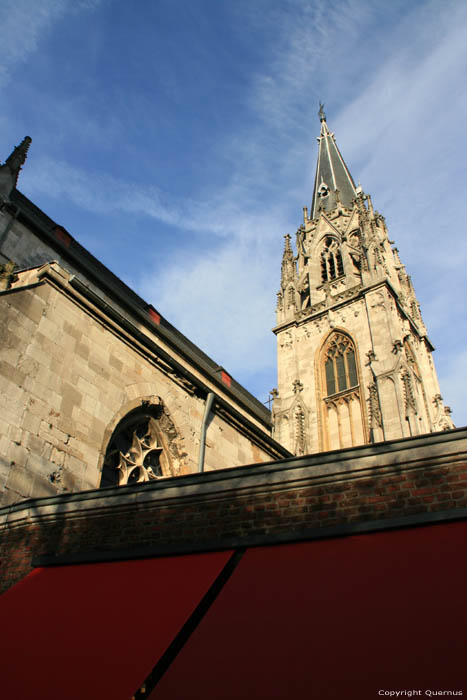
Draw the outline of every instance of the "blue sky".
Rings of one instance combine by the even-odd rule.
[[[276,382],[276,348],[272,329],[284,234],[300,226],[303,206],[310,205],[319,129],[318,100],[324,100],[329,123],[352,174],[372,196],[375,207],[384,215],[416,288],[435,353],[442,394],[458,426],[467,424],[464,396],[467,373],[467,349],[465,315],[467,250],[463,209],[467,179],[465,127],[467,123],[467,2],[446,0],[411,2],[390,0],[5,0],[0,4],[2,34],[0,134],[1,161],[27,133],[34,139],[18,187],[263,402]]]

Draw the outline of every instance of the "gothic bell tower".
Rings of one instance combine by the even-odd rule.
[[[321,131],[318,139],[319,149],[311,210],[303,209],[303,223],[296,232],[296,256],[292,249],[290,235],[286,234],[277,307],[277,324],[274,330],[278,343],[278,389],[274,391],[273,415],[275,438],[298,455],[405,437],[452,428],[449,408],[444,407],[432,358],[433,347],[428,337],[411,280],[389,238],[384,217],[374,210],[370,196],[356,186],[337,146],[334,134],[329,130],[323,108],[320,104]]]

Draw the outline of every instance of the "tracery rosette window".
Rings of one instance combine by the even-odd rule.
[[[350,337],[342,333],[334,332],[325,343],[322,353],[322,387],[323,437],[324,449],[337,449],[365,443],[364,419],[355,346]]]
[[[168,473],[168,462],[167,451],[164,447],[161,432],[158,426],[157,418],[149,412],[143,411],[137,411],[129,414],[118,424],[111,438],[106,452],[102,474],[101,487],[105,486],[126,485],[155,480]]]

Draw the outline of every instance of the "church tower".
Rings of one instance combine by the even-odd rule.
[[[428,337],[412,282],[389,237],[384,217],[373,208],[371,198],[356,186],[338,148],[321,105],[319,114],[321,123],[318,158],[311,211],[304,207],[303,223],[296,232],[297,255],[293,253],[290,235],[286,235],[277,305],[278,389],[273,391],[273,415],[275,438],[298,455],[405,437],[452,428],[449,408],[444,407],[432,358],[433,347]]]

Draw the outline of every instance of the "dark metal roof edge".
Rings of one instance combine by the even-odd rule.
[[[207,394],[210,390],[207,386],[160,347],[149,337],[144,334],[114,308],[101,299],[98,295],[74,275],[70,280],[70,284],[93,304],[125,329],[146,347],[159,356],[176,369],[180,374],[184,376],[194,385]],[[270,419],[270,413],[265,409],[267,415],[259,416],[255,411],[255,407],[249,405],[248,397],[238,396],[236,387],[230,388],[225,385],[217,374],[209,372],[204,372],[215,385],[227,393],[232,395],[241,406],[249,412],[254,414],[257,419],[269,430],[271,426]],[[247,419],[216,394],[216,401],[228,411],[232,413],[244,423]],[[289,452],[284,448],[274,441],[272,437],[261,432],[265,439],[269,438],[274,442],[278,449]],[[253,430],[255,426],[251,424]]]
[[[249,537],[228,538],[217,541],[175,544],[102,551],[92,551],[59,555],[44,555],[33,558],[32,563],[34,567],[44,567],[95,563],[200,553],[249,547],[270,546],[299,542],[365,534],[376,532],[450,522],[467,519],[467,508],[460,508],[456,510],[429,512],[422,512],[414,515],[344,524],[330,527],[306,529],[300,532],[271,533]]]
[[[152,321],[147,312],[150,305],[138,295],[67,232],[73,245],[68,247],[54,237],[53,230],[62,227],[51,219],[22,193],[18,190],[14,190],[12,200],[28,223],[33,225],[34,230],[45,239],[51,247],[57,249],[63,257],[68,259],[103,289],[106,293],[130,312],[137,315],[139,321],[144,323],[154,334],[158,335],[184,357],[198,365],[199,369],[219,384],[216,374],[220,369],[219,365],[161,315],[161,323],[157,324]],[[264,424],[270,427],[270,411],[253,395],[232,377],[227,371],[232,382],[231,386],[222,383],[222,388],[229,393]],[[87,286],[82,282],[83,287]]]

